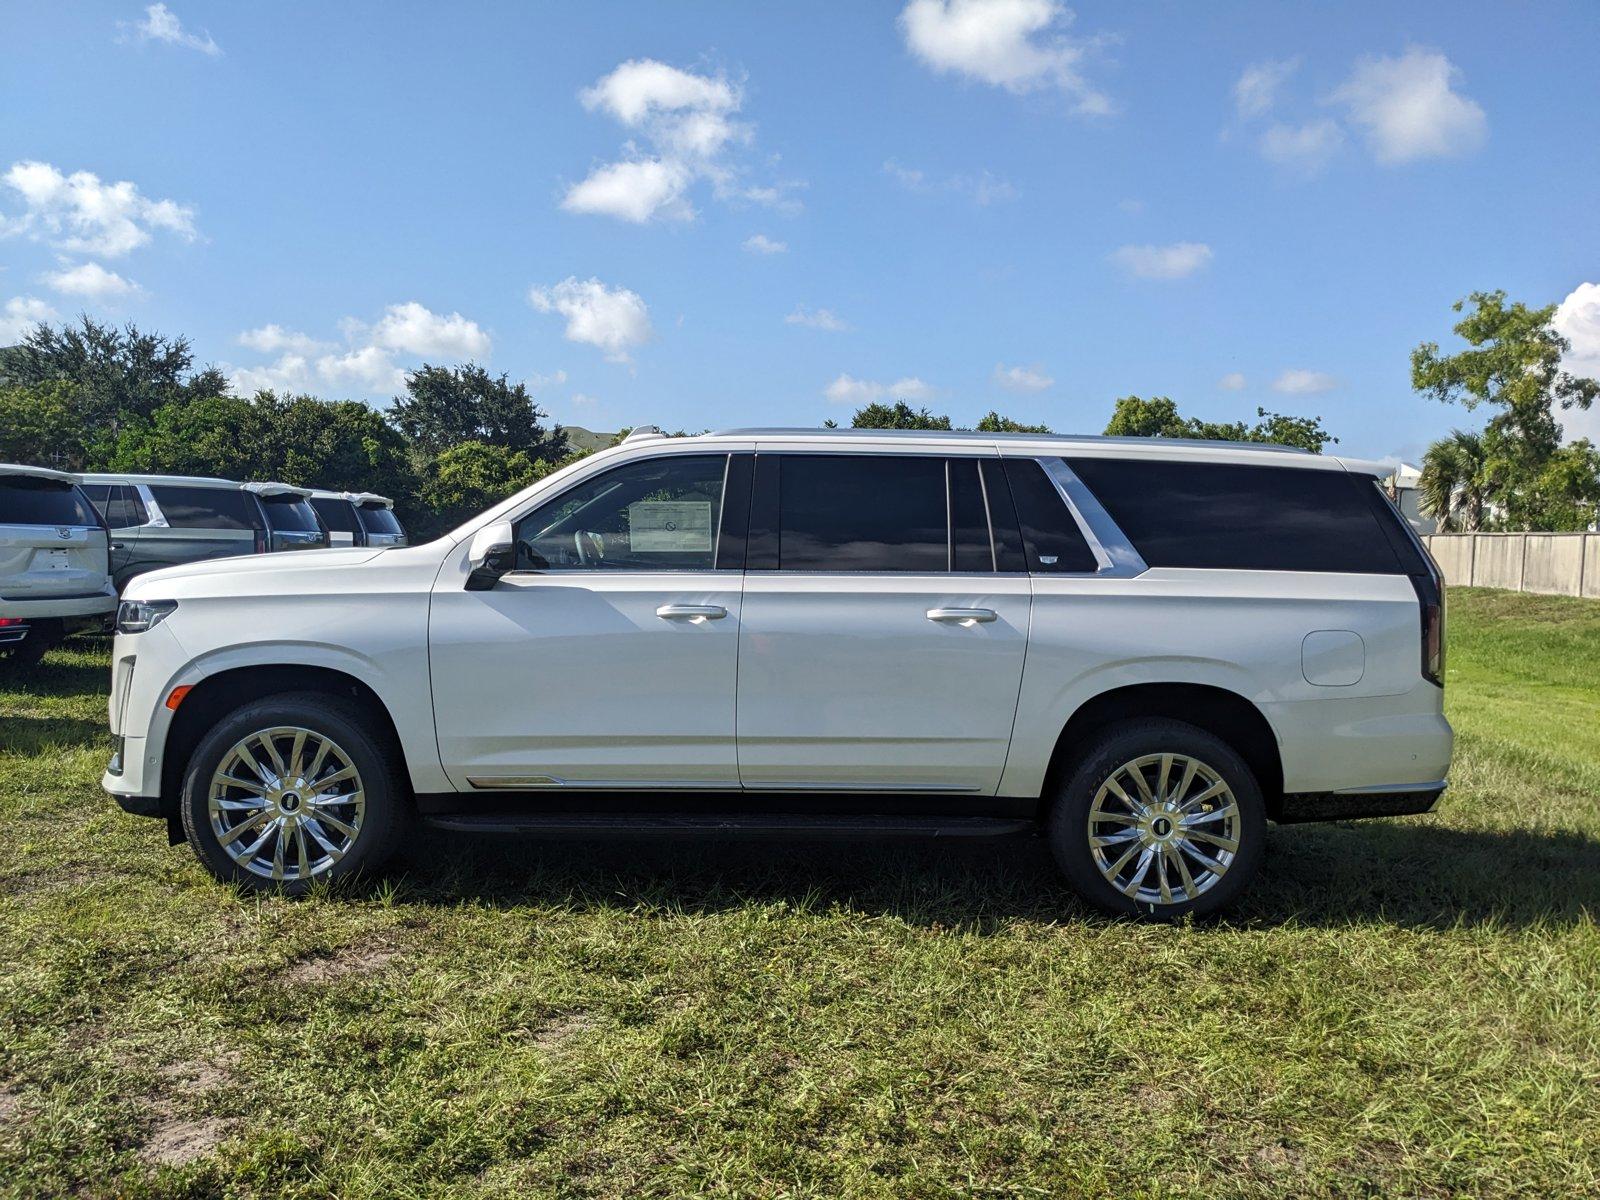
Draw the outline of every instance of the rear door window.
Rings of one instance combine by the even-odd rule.
[[[0,476],[0,525],[37,525],[87,527],[99,527],[102,519],[82,490],[71,483],[31,476]]]
[[[1162,567],[1394,574],[1403,571],[1369,500],[1370,482],[1341,470],[1134,459],[1074,458],[1068,464],[1094,494],[1149,566]]]
[[[1004,472],[1014,504],[1030,572],[1047,574],[1092,573],[1098,569],[1098,562],[1059,490],[1038,461],[1034,459],[1005,458]]]
[[[355,507],[348,500],[316,497],[309,502],[331,532],[356,534],[359,530]]]
[[[777,471],[777,569],[788,571],[841,572],[940,573],[950,570],[950,532],[945,459],[929,455],[794,455],[761,456],[757,469]]]
[[[261,528],[261,523],[254,496],[247,492],[234,488],[169,485],[152,485],[150,490],[169,526],[175,528],[250,530]]]
[[[366,505],[357,507],[357,514],[362,527],[370,534],[403,535],[403,528],[391,509],[380,505]]]

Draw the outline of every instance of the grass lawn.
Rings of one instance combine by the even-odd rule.
[[[1600,602],[1452,591],[1448,705],[1460,739],[1452,786],[1435,816],[1273,830],[1263,878],[1227,923],[1155,929],[1093,917],[1064,891],[1038,842],[876,847],[488,842],[434,837],[403,870],[354,892],[295,902],[236,894],[213,883],[157,823],[123,816],[97,788],[105,758],[105,645],[52,655],[35,675],[0,678],[0,1195],[1021,1196],[1600,1195]]]

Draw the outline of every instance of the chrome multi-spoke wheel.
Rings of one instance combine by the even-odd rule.
[[[1055,798],[1046,822],[1051,849],[1072,886],[1085,899],[1105,911],[1159,921],[1215,914],[1233,902],[1261,867],[1265,841],[1266,807],[1255,771],[1234,746],[1209,730],[1168,717],[1132,718],[1106,726],[1082,751]]]
[[[356,846],[366,818],[367,801],[361,775],[351,754],[327,735],[301,726],[280,725],[249,733],[224,752],[212,774],[207,794],[207,815],[217,843],[239,868],[263,879],[300,884],[327,872]]]
[[[1139,903],[1170,905],[1192,901],[1217,884],[1227,872],[1239,849],[1240,810],[1232,789],[1218,771],[1197,758],[1175,753],[1144,754],[1117,767],[1096,790],[1088,815],[1087,833],[1095,864],[1104,878],[1120,892]]]

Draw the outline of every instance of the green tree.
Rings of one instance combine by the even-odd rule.
[[[1181,438],[1201,440],[1222,440],[1287,445],[1319,453],[1329,444],[1339,442],[1323,426],[1320,417],[1294,417],[1258,408],[1256,424],[1248,425],[1242,421],[1221,423],[1181,416],[1174,401],[1166,397],[1153,397],[1147,400],[1135,395],[1117,400],[1105,433],[1114,436]]]
[[[1032,425],[1020,423],[993,410],[980,419],[976,427],[977,432],[993,432],[1039,434],[1047,434],[1051,432],[1048,426],[1042,424]]]
[[[1532,310],[1521,303],[1508,303],[1504,291],[1476,292],[1452,307],[1464,317],[1452,328],[1470,348],[1446,356],[1434,342],[1421,343],[1412,354],[1413,389],[1445,403],[1460,403],[1470,410],[1486,404],[1495,410],[1484,429],[1486,504],[1498,514],[1494,523],[1509,530],[1567,528],[1592,506],[1586,498],[1595,482],[1583,476],[1594,461],[1585,441],[1563,448],[1557,410],[1588,409],[1600,393],[1600,381],[1573,375],[1561,367],[1570,345],[1553,327],[1554,305]]]
[[[120,432],[109,466],[118,471],[214,476],[243,480],[266,478],[266,452],[261,429],[248,400],[224,395],[167,403],[157,408],[148,418],[134,419]]]
[[[570,462],[585,456],[582,452],[554,461],[531,458],[526,452],[479,441],[467,441],[446,450],[429,463],[422,484],[421,501],[434,515],[432,525],[424,531],[430,534],[446,531],[471,516],[503,500]]]
[[[0,386],[0,460],[55,467],[59,469],[78,470],[85,468],[84,426],[79,411],[75,387],[69,383],[52,382],[27,386]]]
[[[1422,512],[1435,517],[1442,532],[1476,531],[1483,526],[1487,512],[1489,486],[1487,453],[1482,435],[1457,429],[1449,437],[1433,443],[1425,453],[1419,483],[1419,500]]]
[[[914,409],[902,399],[891,404],[872,403],[857,410],[853,416],[850,426],[857,428],[919,430],[950,430],[952,426],[948,416],[932,414],[927,408]]]
[[[391,422],[407,438],[422,458],[432,458],[464,442],[478,442],[528,454],[530,460],[559,458],[566,450],[566,437],[558,426],[545,427],[540,421],[548,415],[539,408],[523,383],[510,383],[505,372],[496,377],[475,363],[451,367],[424,365],[406,376],[406,395],[395,397],[388,414]]]

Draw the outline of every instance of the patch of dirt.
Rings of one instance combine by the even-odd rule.
[[[0,1126],[9,1124],[18,1117],[21,1106],[21,1098],[17,1093],[7,1088],[0,1087]]]
[[[532,1042],[542,1050],[555,1051],[571,1038],[593,1028],[595,1021],[590,1014],[582,1012],[574,1012],[554,1017],[533,1035]]]
[[[165,1064],[159,1068],[160,1075],[169,1082],[197,1091],[213,1091],[231,1082],[238,1057],[236,1053],[231,1052],[217,1058],[195,1062],[180,1062]]]
[[[319,984],[357,975],[370,975],[379,972],[398,956],[399,950],[395,945],[387,943],[370,944],[346,947],[331,954],[316,955],[296,961],[283,971],[281,978],[290,983],[298,985]]]
[[[158,1101],[152,1107],[153,1123],[151,1131],[137,1153],[143,1161],[154,1166],[180,1167],[209,1155],[225,1140],[231,1130],[231,1123],[221,1118],[211,1117],[188,1118],[177,1115],[167,1101]]]

